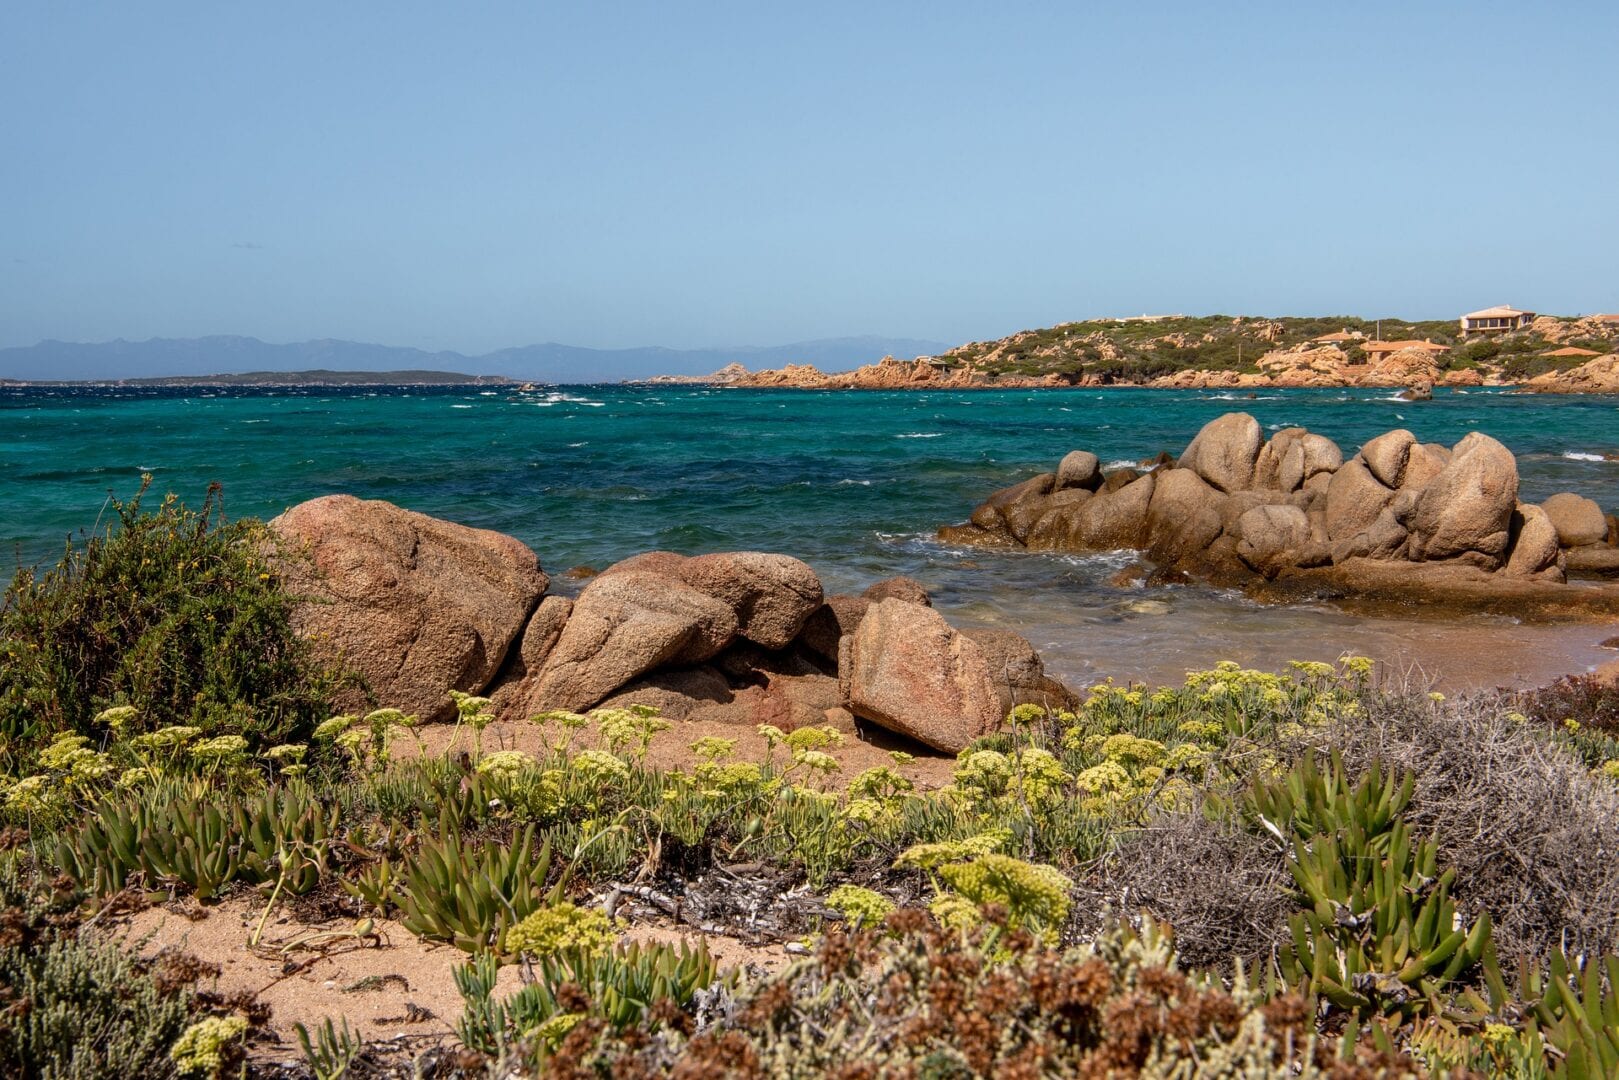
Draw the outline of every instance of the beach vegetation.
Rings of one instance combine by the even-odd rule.
[[[171,495],[147,508],[148,474],[134,498],[108,500],[109,523],[77,541],[70,540],[57,564],[43,570],[19,568],[0,602],[0,759],[13,768],[60,734],[78,734],[98,743],[113,735],[189,727],[207,737],[236,734],[262,747],[302,738],[329,710],[329,699],[344,675],[318,662],[292,625],[293,600],[281,582],[273,537],[259,521],[226,519],[219,485],[210,488],[200,508],[191,509]]]
[[[153,724],[135,702],[103,705],[86,733],[63,730],[7,761],[0,785],[0,865],[7,909],[0,945],[9,985],[37,987],[27,1030],[0,1007],[0,1052],[34,1063],[64,1052],[49,1016],[107,1011],[110,1035],[161,1076],[227,1070],[258,1028],[252,1011],[193,990],[164,996],[138,954],[79,924],[111,906],[249,898],[263,923],[295,903],[319,902],[361,916],[350,928],[317,932],[324,942],[376,940],[378,915],[397,917],[399,932],[459,949],[457,1039],[471,1075],[851,1075],[868,1065],[877,1075],[1136,1074],[1372,1075],[1381,1069],[1601,1076],[1614,1062],[1619,868],[1592,853],[1619,850],[1619,782],[1607,773],[1612,703],[1600,689],[1573,682],[1532,696],[1450,695],[1380,682],[1370,661],[1351,657],[1265,672],[1224,661],[1169,688],[1097,682],[1066,710],[1019,706],[1002,731],[963,749],[943,787],[918,786],[902,752],[889,765],[847,770],[847,734],[828,728],[760,729],[767,752],[739,760],[737,738],[696,738],[684,767],[654,765],[653,745],[679,725],[644,706],[535,716],[522,750],[508,744],[481,701],[458,701],[458,731],[434,753],[410,716],[392,709],[311,719],[296,738],[271,742],[191,724]],[[781,908],[799,913],[772,932],[800,952],[777,974],[725,974],[705,944],[631,941],[625,931],[648,911],[675,912],[716,872],[735,890],[764,881],[749,918]],[[355,1032],[319,1024],[300,1035],[308,1070],[336,1077],[371,1052]],[[675,916],[681,931],[724,932],[728,916]],[[135,987],[114,1002],[94,995],[110,979]]]

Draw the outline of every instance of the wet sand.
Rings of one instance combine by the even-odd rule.
[[[1565,674],[1590,672],[1619,659],[1619,652],[1599,645],[1619,633],[1617,624],[1527,622],[1499,616],[1351,612],[1329,604],[1264,606],[1233,592],[1193,586],[1107,589],[1088,582],[1081,588],[1052,587],[1024,592],[991,591],[938,605],[959,625],[1014,629],[1028,637],[1041,652],[1049,672],[1077,687],[1111,676],[1117,682],[1179,685],[1187,673],[1226,659],[1265,670],[1282,671],[1290,660],[1334,661],[1346,654],[1366,655],[1382,663],[1387,677],[1404,676],[1451,691],[1540,686]]]

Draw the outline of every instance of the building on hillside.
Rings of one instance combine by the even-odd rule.
[[[1448,351],[1451,347],[1425,340],[1410,340],[1383,341],[1379,340],[1362,342],[1359,347],[1366,355],[1367,359],[1382,357],[1396,352],[1413,349],[1430,352],[1435,355]]]
[[[1503,333],[1526,329],[1537,316],[1533,313],[1502,305],[1464,314],[1459,321],[1461,335]]]
[[[1573,346],[1567,346],[1544,353],[1543,356],[1554,358],[1565,358],[1596,357],[1602,354],[1594,350]]]
[[[1605,325],[1619,326],[1619,314],[1598,314],[1590,317],[1598,322]]]

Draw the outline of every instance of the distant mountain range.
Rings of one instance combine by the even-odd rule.
[[[947,348],[942,342],[873,336],[824,339],[776,346],[679,349],[652,347],[605,350],[551,343],[523,346],[475,355],[327,339],[275,345],[244,336],[213,336],[198,338],[76,343],[47,340],[34,345],[0,349],[0,379],[43,381],[109,381],[141,378],[230,374],[249,372],[426,370],[507,376],[514,379],[555,383],[598,383],[650,378],[659,375],[698,375],[738,362],[752,368],[811,362],[824,369],[839,370],[873,362],[888,354],[904,358],[937,353]]]

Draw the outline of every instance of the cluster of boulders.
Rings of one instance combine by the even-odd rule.
[[[1403,580],[1466,581],[1518,579],[1561,584],[1571,570],[1600,576],[1619,572],[1619,522],[1590,499],[1566,492],[1537,505],[1520,503],[1516,458],[1499,441],[1473,432],[1452,446],[1420,442],[1404,428],[1378,435],[1348,459],[1333,440],[1300,428],[1285,428],[1266,440],[1258,422],[1246,413],[1229,413],[1207,424],[1176,459],[1164,453],[1154,462],[1104,473],[1095,454],[1075,450],[1050,471],[995,493],[973,511],[969,524],[942,528],[941,537],[956,542],[1069,551],[1133,549],[1145,552],[1160,572],[1236,584],[1328,571],[1340,582],[1393,580],[1388,567],[1398,564]]]
[[[667,718],[795,727],[831,723],[852,729],[856,717],[952,754],[997,727],[1017,704],[1066,705],[1070,693],[1048,676],[1030,643],[1010,631],[955,629],[933,608],[923,586],[905,577],[879,582],[860,595],[825,596],[812,568],[786,555],[736,551],[692,557],[656,551],[619,562],[590,579],[576,597],[553,595],[535,553],[514,538],[425,516],[382,502],[335,495],[300,504],[270,522],[282,542],[281,571],[300,603],[295,611],[300,631],[320,649],[363,675],[369,698],[438,721],[454,715],[448,689],[489,696],[505,717],[637,703],[657,706]]]

